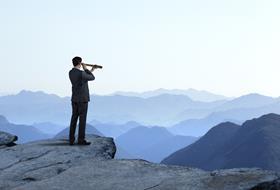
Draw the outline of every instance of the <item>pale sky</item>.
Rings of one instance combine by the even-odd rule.
[[[116,91],[142,91],[160,88],[175,89],[195,88],[229,96],[237,96],[253,92],[273,96],[280,96],[280,10],[280,0],[98,0],[58,0],[12,0],[6,1],[0,0],[0,21],[1,25],[0,36],[1,65],[0,76],[0,93],[15,93],[23,89],[32,90],[39,90],[64,96],[69,96],[71,91],[68,73],[72,66],[71,59],[77,55],[83,57],[84,62],[102,64],[105,69],[96,71],[96,79],[90,86],[91,93],[106,94]]]

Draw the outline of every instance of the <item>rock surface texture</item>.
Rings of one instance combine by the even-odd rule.
[[[16,140],[17,142],[18,137],[14,135],[4,132],[0,131],[0,147],[5,146],[12,146],[16,145],[15,142]]]
[[[218,190],[222,189],[229,190],[243,190],[252,188],[261,183],[275,180],[279,177],[279,173],[257,169],[240,169],[220,170],[209,172],[193,168],[178,166],[169,166],[162,164],[154,164],[143,160],[117,159],[113,159],[116,151],[116,147],[112,138],[101,137],[92,135],[87,138],[93,143],[89,146],[69,146],[67,141],[56,139],[40,141],[0,149],[0,190],[6,190],[10,189],[17,190],[50,190],[77,190],[89,189],[106,190],[146,190],[150,189],[157,190],[161,189],[166,190],[198,190],[203,189]]]

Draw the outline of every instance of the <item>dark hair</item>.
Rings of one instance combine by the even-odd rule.
[[[73,65],[75,66],[79,65],[82,61],[82,58],[77,56],[73,58],[72,61]]]

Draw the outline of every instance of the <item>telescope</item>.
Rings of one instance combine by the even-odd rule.
[[[90,66],[95,68],[99,68],[102,69],[103,67],[104,66],[94,64],[90,64],[82,63],[83,64],[86,66]]]

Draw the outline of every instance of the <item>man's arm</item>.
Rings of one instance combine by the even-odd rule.
[[[93,74],[92,73],[94,69],[92,67],[91,71],[88,70],[84,64],[82,64],[82,66],[84,70],[84,72],[82,72],[82,79],[88,81],[94,80],[95,78]]]
[[[83,73],[82,71],[82,79],[88,81],[94,80],[95,78],[93,74],[91,72],[91,70],[90,72],[87,68],[86,71],[85,69]]]

